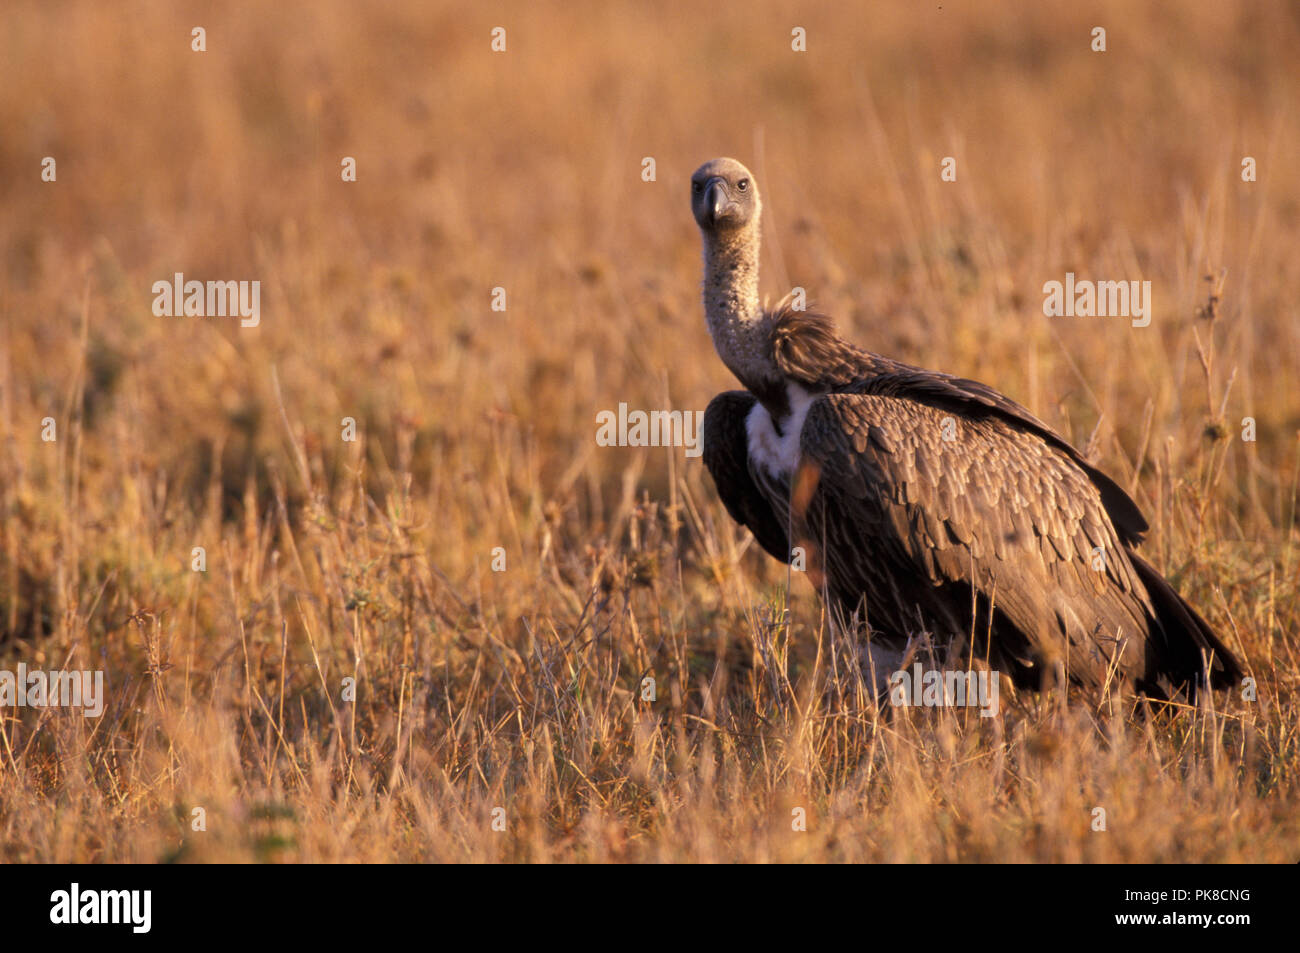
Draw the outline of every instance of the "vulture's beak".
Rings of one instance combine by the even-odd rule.
[[[715,224],[733,217],[736,211],[736,204],[731,200],[726,182],[721,176],[715,176],[709,180],[706,186],[705,198],[711,224]]]

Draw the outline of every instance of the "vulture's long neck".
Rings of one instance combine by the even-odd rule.
[[[723,233],[712,232],[704,234],[704,302],[708,327],[717,352],[724,363],[748,389],[755,391],[767,389],[781,378],[772,356],[769,325],[759,300],[759,225],[756,217],[749,225],[736,231]]]

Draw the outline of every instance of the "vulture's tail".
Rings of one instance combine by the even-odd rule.
[[[1136,553],[1130,552],[1129,557],[1148,593],[1155,610],[1155,621],[1147,648],[1147,683],[1168,693],[1185,689],[1189,698],[1194,698],[1197,687],[1204,682],[1208,670],[1208,682],[1213,689],[1225,689],[1240,683],[1243,673],[1240,662],[1192,606],[1187,603],[1154,568]]]

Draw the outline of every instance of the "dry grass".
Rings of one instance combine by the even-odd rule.
[[[633,6],[309,3],[264,5],[43,3],[7,3],[0,32],[0,663],[104,669],[111,697],[105,715],[5,709],[0,740],[0,858],[8,861],[665,860],[1295,861],[1300,858],[1297,488],[1300,411],[1300,149],[1294,93],[1300,86],[1300,14],[1294,4],[1202,3],[1171,17],[1159,3],[880,5],[852,13],[792,12],[787,4]],[[900,358],[986,380],[1028,405],[1132,488],[1154,527],[1146,551],[1251,663],[1260,698],[1150,723],[1073,700],[1018,698],[998,720],[947,710],[879,720],[806,579],[795,578],[785,627],[786,577],[726,516],[699,461],[670,450],[599,449],[594,415],[614,406],[699,408],[732,382],[711,351],[698,302],[699,254],[684,182],[699,161],[720,153],[757,165],[770,215],[766,272],[773,298],[798,283],[859,342]],[[1153,281],[1155,322],[1043,318],[1041,285],[1065,274]],[[262,281],[263,322],[152,316],[150,285],[173,274]],[[489,29],[508,27],[508,53],[489,53]],[[358,157],[360,182],[340,182],[342,156]],[[1108,27],[1109,52],[1088,50],[1093,25]],[[939,182],[943,155],[958,157],[958,183]],[[808,28],[809,53],[790,52],[792,26]],[[1257,157],[1259,182],[1240,182],[1241,156]],[[1206,276],[1227,274],[1210,316]],[[189,29],[202,24],[209,52],[190,52]],[[45,155],[58,158],[57,183],[38,180]],[[658,701],[638,701],[643,676],[657,678]],[[487,307],[495,285],[508,288],[508,312]],[[359,442],[340,441],[342,417],[358,420]],[[190,571],[192,546],[207,548],[207,573]],[[641,181],[641,157],[657,158],[658,182]],[[1258,441],[1241,441],[1241,417],[1258,420]],[[43,417],[57,418],[58,441],[41,442]],[[792,808],[807,809],[808,831],[791,831]],[[206,808],[207,831],[190,830],[193,807]]]

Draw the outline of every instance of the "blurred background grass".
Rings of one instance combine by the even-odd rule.
[[[351,788],[360,762],[387,778],[390,795],[437,766],[451,791],[478,754],[460,748],[465,722],[523,710],[494,694],[513,679],[537,684],[536,640],[557,639],[567,654],[602,606],[613,646],[644,667],[676,639],[674,711],[705,711],[693,679],[713,669],[715,643],[758,639],[748,608],[785,574],[746,552],[696,461],[670,451],[596,448],[595,413],[618,406],[700,409],[732,380],[712,352],[699,303],[699,246],[686,195],[688,173],[709,156],[735,155],[759,174],[767,212],[765,286],[773,299],[797,284],[858,343],[900,359],[987,381],[1026,405],[1131,487],[1154,527],[1148,551],[1271,685],[1263,792],[1293,798],[1297,620],[1295,503],[1300,422],[1299,169],[1300,3],[870,3],[839,10],[774,3],[718,4],[194,4],[9,2],[0,16],[0,506],[0,660],[103,665],[120,704],[154,692],[144,710],[121,707],[95,739],[58,714],[11,720],[0,814],[23,819],[39,859],[115,859],[84,836],[53,847],[49,799],[72,783],[54,752],[82,744],[85,810],[110,825],[152,825],[132,859],[159,859],[175,835],[158,809],[201,783],[172,764],[167,785],[137,791],[141,814],[120,815],[102,793],[126,782],[99,745],[124,744],[141,770],[162,756],[146,726],[203,722],[201,751],[231,750],[229,773],[206,784],[232,805],[281,796],[282,775],[310,791],[298,746],[337,744],[329,782]],[[1082,278],[1152,281],[1154,320],[1143,330],[1120,318],[1044,318],[1042,284],[1070,271]],[[151,284],[172,276],[262,281],[262,322],[153,316]],[[535,842],[560,857],[555,822],[587,788],[572,778],[541,808]],[[365,688],[349,731],[335,721],[321,685],[352,672]],[[980,843],[1010,850],[1023,836],[994,820]],[[806,647],[818,612],[812,590],[796,588]],[[345,838],[288,857],[354,856]],[[915,847],[916,859],[944,859],[961,838]],[[504,749],[488,790],[520,767]],[[630,672],[602,669],[609,703]],[[190,573],[191,547],[207,547],[209,573]],[[488,572],[493,547],[506,547],[509,572]],[[262,856],[242,840],[211,856]],[[957,158],[957,182],[939,181],[942,157]],[[358,182],[340,181],[342,157],[357,158]],[[345,416],[359,422],[359,443],[339,440]],[[1241,182],[1242,157],[1258,160],[1258,182]],[[57,159],[57,183],[40,181],[42,157]],[[1258,442],[1240,441],[1242,417],[1257,420]],[[57,419],[59,441],[40,441],[43,417]],[[508,311],[489,309],[494,286],[507,289]],[[414,691],[426,713],[400,726]],[[1092,52],[1092,27],[1106,27],[1107,52]],[[793,27],[807,30],[807,53],[791,52]],[[495,26],[506,27],[507,52],[489,50]],[[194,26],[206,29],[206,53],[190,50]],[[640,178],[645,156],[656,159],[657,182]],[[1062,857],[1045,833],[1037,859]],[[381,857],[417,849],[381,840]],[[1147,857],[1133,842],[1111,859]],[[624,856],[603,841],[588,856]],[[688,850],[699,833],[660,846]]]

